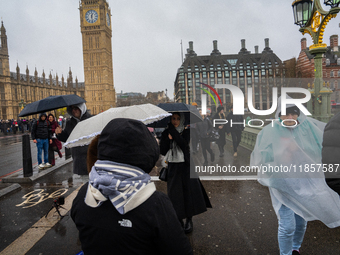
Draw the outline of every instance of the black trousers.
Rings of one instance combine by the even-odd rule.
[[[199,139],[199,137],[198,132],[196,128],[191,128],[190,131],[192,146],[192,148],[191,148],[193,152],[197,152],[197,147]]]
[[[242,131],[240,130],[236,130],[238,131],[231,131],[232,138],[233,144],[234,153],[235,152],[237,152],[237,148],[239,145],[241,141],[241,137]]]
[[[201,140],[202,152],[205,162],[209,161],[207,159],[207,151],[209,152],[210,156],[211,158],[211,156],[213,153],[213,152],[210,145],[211,141],[210,143],[210,138],[201,138]]]

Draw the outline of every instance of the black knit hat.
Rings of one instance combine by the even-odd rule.
[[[286,115],[290,113],[293,114],[297,114],[298,116],[300,115],[300,111],[298,107],[296,106],[290,106],[292,107],[287,107],[286,110]],[[279,118],[281,115],[281,111],[279,114]]]
[[[220,106],[218,106],[217,110],[218,114],[221,110],[224,110],[224,108],[221,104]]]
[[[98,160],[107,160],[139,167],[140,168],[147,173],[149,173],[155,165],[159,157],[159,148],[156,140],[146,126],[141,122],[136,120],[119,118],[110,121],[103,130],[98,140]]]

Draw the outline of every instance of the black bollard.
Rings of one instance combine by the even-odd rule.
[[[22,146],[23,164],[23,169],[24,177],[29,177],[33,175],[32,163],[31,150],[30,142],[30,138],[29,134],[25,134],[23,135],[22,136]]]
[[[72,155],[71,153],[71,149],[70,148],[66,148],[65,146],[65,160],[69,159]]]

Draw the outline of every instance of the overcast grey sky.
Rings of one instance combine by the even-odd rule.
[[[282,61],[299,55],[301,38],[306,37],[308,47],[312,42],[311,38],[307,33],[304,37],[299,31],[299,27],[293,24],[292,0],[170,0],[107,0],[111,9],[112,17],[112,45],[114,69],[114,83],[117,93],[124,92],[140,92],[144,94],[149,91],[161,91],[167,89],[169,97],[173,97],[173,90],[176,73],[181,64],[181,39],[183,43],[183,53],[185,54],[189,41],[193,41],[194,50],[199,55],[209,55],[213,48],[213,40],[218,40],[218,48],[222,54],[237,54],[241,47],[241,39],[246,39],[246,47],[249,51],[254,52],[254,46],[258,45],[261,52],[264,47],[264,39],[269,38],[270,47]],[[79,0],[0,0],[0,14],[7,32],[11,71],[15,72],[17,62],[23,74],[27,64],[32,75],[36,67],[40,77],[44,68],[46,74],[55,74],[67,76],[69,67],[71,67],[74,79],[77,75],[79,81],[84,81],[81,32],[80,33]],[[324,43],[329,44],[330,35],[339,34],[339,16],[329,22],[324,35]]]

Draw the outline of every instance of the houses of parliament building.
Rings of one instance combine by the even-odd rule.
[[[17,119],[20,112],[24,105],[40,100],[49,96],[57,95],[76,94],[86,100],[87,108],[92,114],[97,114],[117,105],[113,79],[112,48],[111,39],[112,35],[111,20],[111,12],[107,0],[83,0],[79,1],[80,21],[82,39],[84,70],[84,82],[78,82],[77,78],[73,79],[71,67],[67,77],[57,75],[53,78],[51,73],[46,75],[44,70],[40,76],[37,70],[31,70],[26,66],[25,72],[20,71],[18,64],[14,72],[10,70],[8,48],[6,30],[2,20],[0,32],[1,36],[0,47],[0,119]]]
[[[50,96],[57,95],[76,94],[79,96],[84,98],[85,94],[85,87],[83,82],[78,82],[77,78],[73,80],[71,68],[66,79],[62,75],[60,79],[57,74],[53,79],[51,72],[47,77],[44,71],[42,73],[40,77],[36,69],[32,73],[27,66],[24,73],[20,72],[20,67],[17,65],[15,72],[11,72],[9,66],[9,60],[7,40],[6,30],[2,21],[1,23],[0,65],[0,119],[17,119],[18,115],[24,106],[23,103],[27,104]]]

